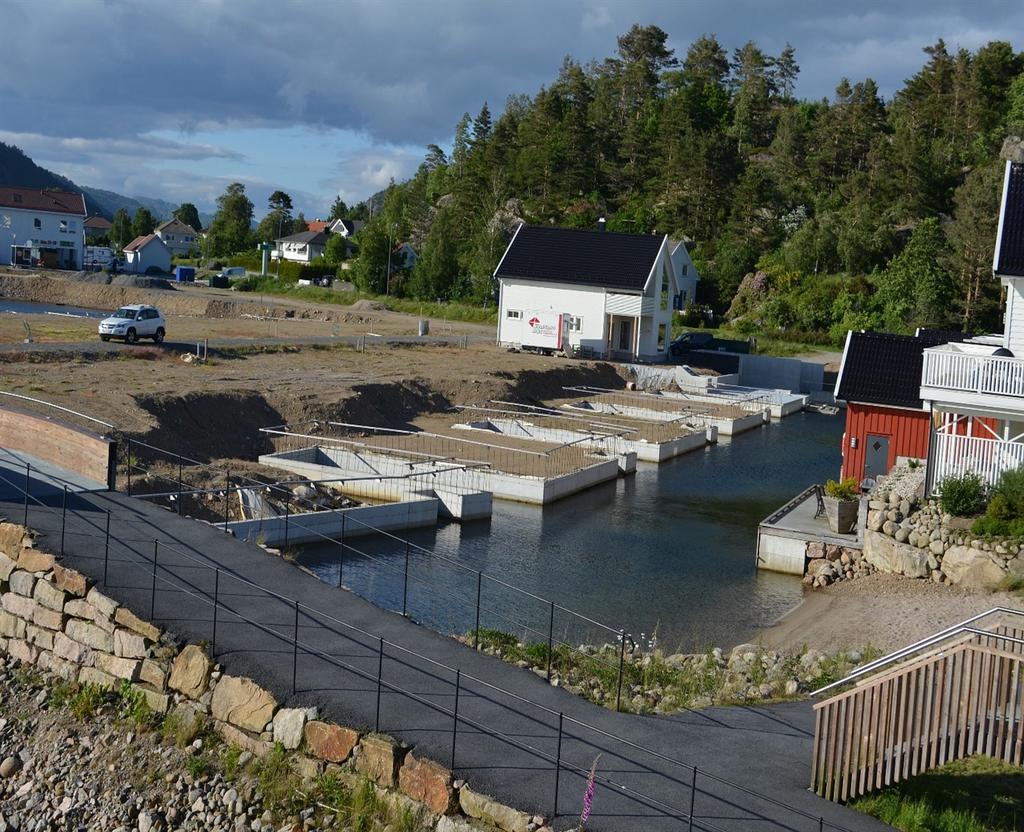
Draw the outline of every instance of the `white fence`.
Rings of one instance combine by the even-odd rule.
[[[923,359],[922,386],[949,389],[977,393],[1024,397],[1024,360],[998,356],[982,356],[946,350],[924,350]]]
[[[942,481],[948,477],[960,477],[968,473],[978,474],[988,485],[994,485],[1003,471],[1015,469],[1024,465],[1024,443],[938,433],[934,437],[932,460],[934,486],[940,490]]]

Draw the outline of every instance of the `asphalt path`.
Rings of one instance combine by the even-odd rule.
[[[327,585],[283,560],[209,526],[117,492],[75,492],[62,513],[63,490],[52,477],[33,480],[28,524],[45,535],[43,547],[63,554],[63,562],[91,576],[111,596],[185,640],[210,642],[227,673],[253,677],[289,706],[315,705],[329,718],[350,726],[389,733],[448,766],[473,786],[513,806],[550,817],[557,811],[556,830],[576,827],[588,772],[596,760],[598,782],[590,830],[779,830],[814,832],[819,829],[872,830],[889,828],[871,818],[819,798],[807,790],[814,718],[809,702],[687,711],[673,716],[642,716],[610,712],[549,684],[545,680],[376,607],[349,592]],[[20,523],[24,509],[19,479],[0,469],[0,513]],[[109,511],[110,543],[104,532]]]

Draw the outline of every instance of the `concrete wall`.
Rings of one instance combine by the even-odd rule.
[[[787,535],[782,532],[770,531],[763,528],[758,531],[757,552],[757,568],[765,570],[803,576],[805,571],[807,540]]]
[[[802,393],[808,393],[821,390],[824,382],[824,365],[795,359],[758,355],[740,355],[739,360],[739,384],[746,386],[781,389]]]
[[[95,482],[98,487],[114,488],[116,452],[116,443],[97,434],[78,428],[55,419],[45,417],[5,405],[0,405],[0,447],[15,451],[20,451],[81,475]]]

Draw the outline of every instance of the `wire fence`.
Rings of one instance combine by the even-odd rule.
[[[408,719],[410,705],[431,716],[433,745],[443,731],[452,770],[477,768],[484,753],[514,755],[520,779],[530,781],[529,797],[538,807],[545,802],[539,790],[546,790],[552,817],[574,813],[578,807],[565,811],[567,782],[586,782],[595,753],[608,758],[595,779],[595,805],[609,802],[608,817],[643,818],[644,828],[724,830],[723,821],[732,829],[764,828],[798,832],[829,829],[852,832],[832,821],[537,702],[403,646],[220,566],[204,553],[197,555],[165,540],[142,538],[130,525],[67,487],[45,486],[48,500],[35,496],[31,468],[23,483],[1,474],[0,481],[19,495],[25,525],[60,536],[60,555],[72,563],[88,562],[90,575],[102,574],[102,588],[130,598],[141,611],[148,595],[148,618],[155,623],[169,620],[197,631],[206,626],[212,656],[249,656],[275,667],[275,678],[289,680],[292,694],[315,690],[323,694],[326,675],[350,703],[360,702],[378,732],[388,727],[388,713],[400,723]],[[412,675],[419,684],[400,684]]]
[[[754,410],[762,411],[770,404],[766,401],[741,402],[729,400],[720,402],[706,402],[682,393],[674,393],[670,396],[637,390],[620,390],[583,386],[572,386],[563,388],[575,396],[587,396],[584,400],[572,404],[568,409],[572,412],[579,410],[653,420],[704,425],[715,419],[739,419],[750,414],[752,404]]]

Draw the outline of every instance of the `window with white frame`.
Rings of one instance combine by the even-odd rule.
[[[581,332],[583,321],[581,316],[569,316],[569,332]]]
[[[59,220],[59,231],[62,233],[67,233],[69,229],[67,220]]]
[[[506,311],[506,317],[509,319],[519,319],[523,316],[520,310],[514,310],[510,309]]]

